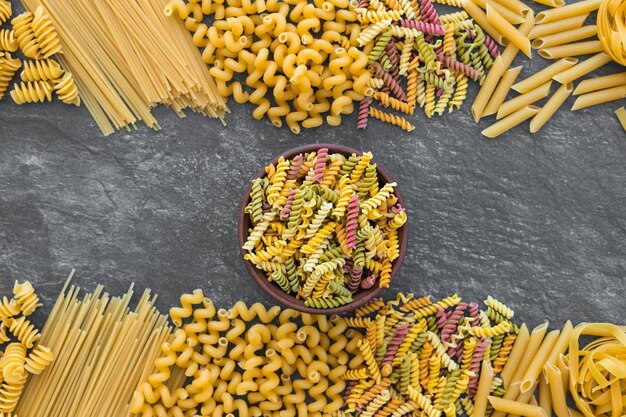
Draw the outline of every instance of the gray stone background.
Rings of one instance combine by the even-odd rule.
[[[440,297],[456,292],[467,300],[484,300],[490,293],[516,309],[518,319],[534,325],[549,319],[556,327],[566,320],[626,322],[626,137],[612,112],[624,101],[575,112],[563,108],[538,134],[530,135],[526,124],[493,141],[479,135],[492,119],[473,123],[468,102],[461,110],[428,120],[420,111],[411,119],[418,128],[410,134],[373,120],[366,131],[355,130],[355,116],[348,116],[340,128],[323,127],[294,136],[286,128],[276,129],[267,121],[252,120],[252,107],[232,104],[227,126],[191,113],[182,121],[165,107],[155,110],[163,128],[159,133],[143,128],[103,138],[86,109],[56,104],[16,106],[7,97],[0,102],[0,295],[10,295],[13,280],[31,279],[45,304],[34,319],[42,325],[71,269],[76,268],[74,283],[90,291],[100,282],[111,293],[120,295],[134,281],[138,289],[151,288],[160,297],[156,305],[165,312],[184,293],[200,287],[222,307],[238,301],[273,303],[250,278],[240,257],[236,235],[239,203],[249,180],[275,156],[295,146],[315,142],[338,143],[373,152],[376,161],[393,175],[408,204],[410,237],[406,260],[386,297],[400,290]],[[531,61],[518,57],[524,78],[547,64],[537,56]],[[618,71],[617,65],[596,72],[600,74]],[[477,89],[472,85],[468,96],[473,97]]]

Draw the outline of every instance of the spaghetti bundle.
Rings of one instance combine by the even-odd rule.
[[[224,99],[217,93],[213,80],[182,23],[173,19],[167,19],[163,14],[164,1],[134,0],[128,2],[99,0],[88,2],[77,0],[23,0],[24,6],[33,14],[40,5],[50,17],[50,21],[57,31],[63,54],[58,57],[62,67],[74,75],[82,99],[105,136],[112,133],[117,129],[134,127],[139,119],[153,129],[159,129],[159,124],[150,111],[155,105],[162,104],[171,107],[179,116],[184,117],[183,109],[189,108],[211,117],[223,117],[226,108]]]
[[[123,297],[110,297],[100,285],[93,293],[78,299],[79,288],[72,286],[68,289],[71,274],[55,305],[41,334],[40,345],[48,346],[57,355],[55,360],[42,374],[33,376],[24,390],[23,397],[16,410],[17,415],[28,417],[41,416],[79,416],[126,417],[128,413],[128,404],[138,383],[147,377],[152,370],[152,365],[162,343],[168,339],[171,329],[167,323],[167,317],[159,314],[153,306],[155,300],[146,289],[134,310],[129,309],[133,291],[132,286]]]

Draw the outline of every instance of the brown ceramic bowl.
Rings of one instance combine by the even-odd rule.
[[[314,314],[339,314],[351,311],[367,303],[378,296],[384,289],[376,286],[366,290],[361,289],[353,295],[353,302],[335,308],[323,309],[308,307],[304,305],[304,300],[298,299],[293,295],[285,293],[278,285],[268,280],[264,272],[256,268],[253,263],[244,259],[245,265],[249,272],[260,287],[273,298],[280,303],[297,311]],[[295,148],[282,154],[287,159],[291,159],[297,154],[316,151],[320,148],[328,148],[330,153],[341,153],[348,157],[354,153],[361,156],[362,152],[345,146],[329,144],[311,144]],[[241,249],[247,239],[251,225],[249,215],[245,214],[244,210],[250,200],[251,183],[245,192],[239,213],[238,239],[242,257],[247,252]],[[393,263],[391,275],[392,281],[398,272],[405,255],[408,237],[408,228],[406,223],[398,231],[400,255]],[[394,182],[389,174],[379,166],[377,166],[378,177],[384,183]],[[404,199],[397,189],[393,191],[398,199],[398,203],[405,207]],[[256,178],[263,178],[266,174],[263,168]],[[276,164],[280,156],[274,159],[271,163]]]

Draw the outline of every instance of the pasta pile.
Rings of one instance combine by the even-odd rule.
[[[513,349],[522,351],[517,369],[513,375],[503,381],[508,390],[503,398],[488,398],[496,411],[492,417],[504,417],[507,413],[530,417],[550,417],[553,411],[557,417],[595,417],[606,416],[616,417],[623,416],[626,411],[626,403],[624,399],[626,392],[626,328],[606,323],[583,323],[574,328],[568,320],[561,331],[556,330],[546,334],[547,324],[541,325],[530,334],[521,334]],[[581,349],[579,345],[581,336],[594,336],[598,338]],[[569,392],[579,410],[568,407],[568,392]],[[539,400],[533,395],[538,388]]]
[[[266,416],[279,417],[335,415],[343,404],[342,392],[345,386],[344,376],[363,361],[357,356],[351,359],[350,355],[358,353],[356,332],[347,330],[347,320],[338,316],[310,315],[275,306],[267,310],[259,303],[247,307],[241,300],[228,310],[216,309],[210,299],[206,298],[201,290],[181,296],[181,307],[171,308],[170,315],[177,328],[170,340],[161,346],[162,354],[154,363],[155,371],[138,386],[130,405],[130,411],[144,416],[225,416],[253,417]]]
[[[616,18],[623,22],[621,15],[614,16],[621,1],[601,0],[585,0],[567,5],[557,0],[537,1],[553,8],[537,13],[536,20],[529,7],[516,0],[502,4],[521,13],[525,12],[527,20],[517,29],[493,13],[497,17],[490,21],[488,7],[487,19],[502,36],[511,41],[503,53],[501,59],[494,64],[472,107],[472,111],[476,121],[485,116],[496,114],[497,122],[482,132],[485,136],[495,137],[530,118],[530,132],[538,132],[571,94],[578,96],[571,109],[577,110],[626,97],[626,72],[582,80],[575,89],[573,82],[610,62],[613,58],[619,62],[623,47],[619,37],[626,37],[626,27],[609,20]],[[539,56],[556,61],[552,65],[523,80],[515,82],[522,67],[509,68],[518,50],[523,50],[529,57],[531,48],[538,49]],[[596,25],[584,25],[588,15],[600,8]],[[626,127],[626,110],[619,109],[616,113]],[[506,101],[510,89],[520,94]],[[538,101],[550,97],[541,108],[535,105]],[[552,81],[561,85],[552,93]],[[579,62],[578,56],[592,55]]]
[[[417,105],[423,108],[428,118],[460,107],[466,97],[469,78],[482,84],[487,70],[492,66],[493,60],[499,53],[496,43],[464,10],[439,16],[430,0],[361,0],[356,10],[362,23],[362,31],[358,40],[368,54],[368,62],[373,76],[372,83],[378,88],[372,99],[382,105],[412,116]],[[395,124],[406,130],[415,129],[405,118],[370,107],[373,100],[366,98],[360,103],[357,128],[366,128],[368,116]],[[461,6],[461,0],[437,0],[453,6]]]
[[[146,378],[163,342],[169,339],[171,329],[167,322],[167,317],[159,314],[154,307],[155,298],[151,298],[149,290],[143,293],[133,310],[130,305],[133,294],[132,288],[121,298],[108,296],[100,285],[93,293],[79,298],[79,287],[68,286],[73,274],[73,270],[41,333],[40,344],[50,347],[57,357],[45,372],[31,377],[16,410],[17,416],[41,416],[128,417],[128,403],[138,383]]]
[[[390,282],[393,262],[398,258],[400,249],[398,232],[407,220],[406,210],[397,203],[397,197],[393,194],[396,183],[382,184],[378,176],[376,164],[372,162],[373,155],[368,152],[358,156],[354,154],[348,157],[338,153],[329,153],[328,148],[321,148],[314,152],[299,154],[289,161],[281,157],[276,165],[266,167],[266,177],[253,180],[249,203],[245,209],[252,225],[243,248],[246,252],[244,258],[266,273],[269,280],[274,282],[284,291],[304,300],[306,306],[320,308],[336,307],[352,302],[352,294],[361,289],[368,289],[376,285],[387,288]]]
[[[348,412],[360,417],[420,415],[431,417],[452,417],[464,413],[478,417],[491,416],[492,409],[487,406],[487,395],[501,397],[505,391],[503,381],[517,364],[517,353],[513,347],[518,336],[526,330],[525,326],[518,328],[511,320],[514,311],[491,297],[486,300],[487,310],[482,312],[477,303],[465,303],[456,295],[434,302],[429,297],[415,298],[410,295],[398,294],[397,298],[386,303],[378,299],[356,311],[356,317],[348,319],[348,324],[361,336],[357,344],[364,362],[362,367],[345,374],[350,382],[345,394]]]
[[[205,63],[213,66],[210,71],[217,83],[218,91],[224,96],[233,96],[237,103],[250,102],[256,106],[252,116],[259,120],[266,115],[275,126],[280,127],[284,121],[293,133],[298,134],[302,128],[312,128],[322,125],[324,121],[333,126],[340,125],[343,114],[353,113],[353,102],[373,93],[367,68],[367,57],[357,46],[360,29],[356,14],[348,0],[315,0],[312,4],[305,0],[294,1],[270,0],[229,0],[225,1],[191,0],[187,4],[180,0],[171,0],[165,9],[167,15],[175,14],[185,21],[185,25],[193,34],[193,44],[203,49],[202,56]],[[214,19],[210,26],[202,22],[208,15]]]
[[[60,100],[66,104],[80,105],[78,91],[71,73],[63,71],[57,62],[50,58],[61,51],[57,33],[51,24],[50,18],[39,6],[34,13],[26,12],[16,17],[11,21],[12,29],[0,29],[0,99],[4,96],[15,74],[22,66],[22,61],[18,58],[10,55],[19,50],[28,58],[32,59],[24,63],[24,69],[21,74],[22,82],[14,85],[13,90],[9,93],[16,104],[51,101],[54,92]],[[0,3],[0,24],[9,20],[12,14],[11,3]]]
[[[73,74],[82,100],[105,136],[121,128],[133,129],[140,120],[153,129],[161,128],[151,110],[159,103],[168,106],[182,118],[187,108],[211,117],[223,118],[226,107],[206,67],[203,63],[182,23],[165,17],[162,12],[167,0],[151,0],[113,1],[98,0],[86,2],[79,0],[22,0],[26,9],[33,14],[31,33],[43,32],[49,41],[41,45],[45,59],[53,49],[62,48],[63,52],[57,58],[64,69]],[[20,88],[16,94],[20,101],[45,100],[49,95],[47,80],[39,80]],[[78,103],[72,80],[67,74],[56,85],[61,99]],[[40,9],[48,17],[39,28],[34,24]],[[32,47],[29,34],[20,43],[23,50]],[[17,22],[13,21],[16,38],[20,39],[16,23],[27,23],[30,18],[25,17]],[[58,33],[58,39],[55,34],[55,47],[52,49],[52,34],[55,29]],[[44,68],[39,73],[48,73]]]
[[[27,281],[21,284],[16,281],[13,288],[13,298],[9,300],[4,296],[0,301],[0,345],[6,344],[4,352],[0,352],[0,416],[10,416],[16,407],[28,378],[28,374],[39,375],[53,361],[54,357],[52,350],[39,341],[40,335],[35,327],[27,318],[41,305],[31,283]]]

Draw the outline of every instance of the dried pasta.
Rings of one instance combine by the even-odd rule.
[[[236,412],[241,416],[280,415],[315,415],[319,413],[337,414],[344,404],[342,393],[346,387],[346,382],[364,375],[363,362],[355,359],[358,352],[357,344],[362,340],[358,332],[348,331],[346,319],[335,315],[330,317],[305,314],[277,307],[267,309],[261,304],[246,305],[239,301],[230,310],[216,309],[215,305],[199,290],[182,298],[195,302],[181,306],[186,312],[190,305],[193,311],[175,330],[172,338],[161,344],[161,354],[154,358],[154,371],[140,380],[130,403],[130,413],[140,415],[163,415],[227,414]],[[186,384],[185,376],[191,379]]]
[[[10,300],[4,297],[0,306],[0,344],[6,344],[3,352],[0,352],[0,414],[10,416],[15,410],[29,375],[37,375],[44,371],[54,359],[54,355],[51,349],[47,347],[39,340],[41,336],[33,324],[26,318],[42,305],[31,283],[27,281],[20,283],[16,281],[13,287],[13,298]]]
[[[259,179],[253,181],[250,202],[244,211],[249,214],[251,228],[243,247],[246,252],[244,258],[266,273],[268,280],[275,282],[284,291],[304,300],[306,305],[318,308],[328,308],[352,302],[352,294],[364,288],[363,280],[370,275],[382,287],[389,286],[391,270],[399,251],[398,231],[407,220],[404,208],[397,204],[397,197],[393,194],[395,183],[381,184],[370,153],[346,156],[331,152],[325,147],[315,151],[289,159],[281,157],[276,166],[267,167],[265,172],[272,172],[266,192],[259,187]],[[312,161],[311,166],[303,176],[299,174],[302,160]]]

